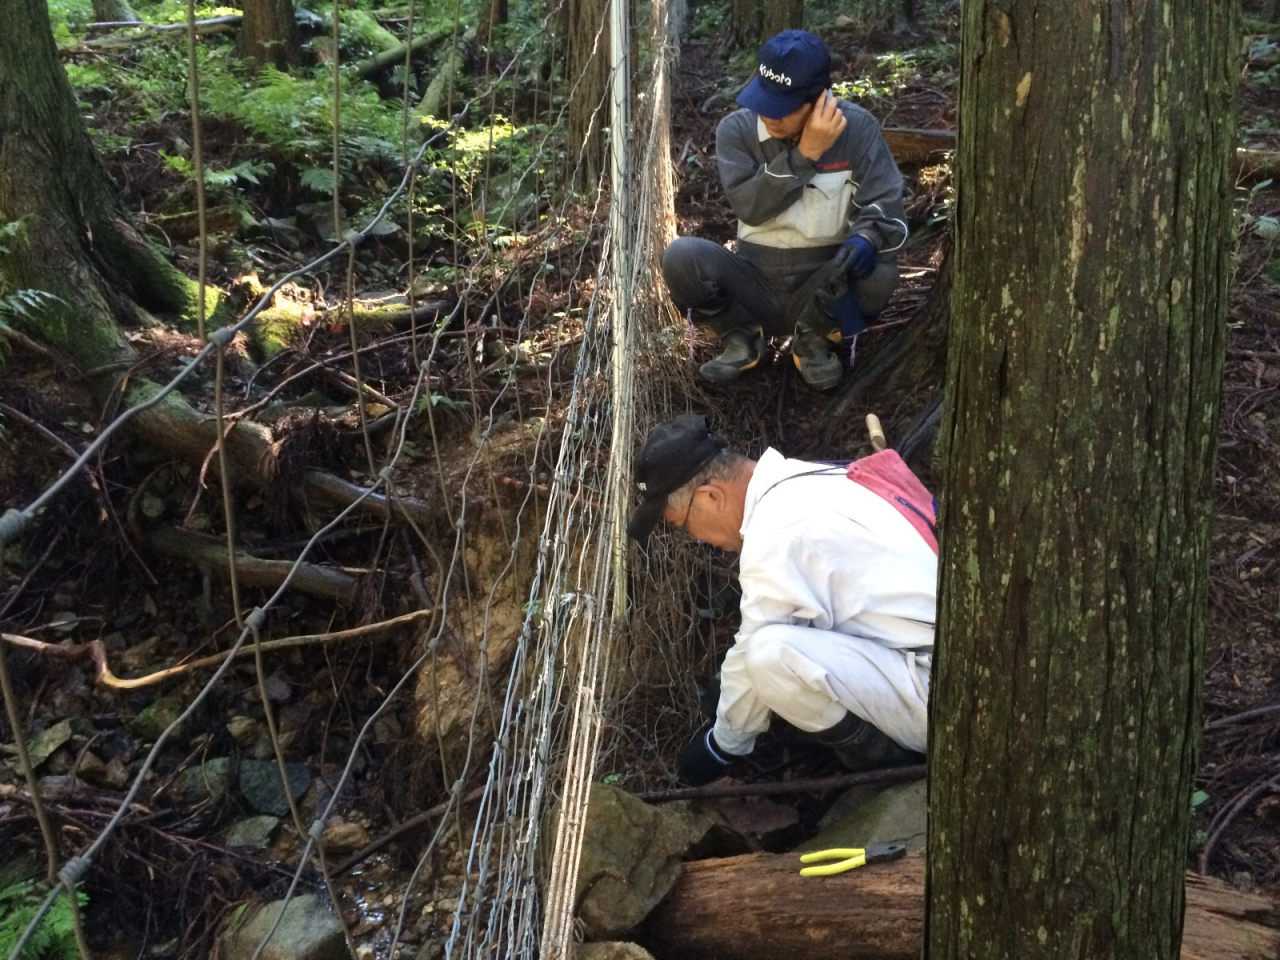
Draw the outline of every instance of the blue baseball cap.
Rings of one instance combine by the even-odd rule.
[[[814,34],[801,30],[787,30],[776,35],[764,43],[760,50],[756,75],[736,99],[738,103],[767,119],[779,119],[792,113],[830,86],[830,55],[823,41]]]

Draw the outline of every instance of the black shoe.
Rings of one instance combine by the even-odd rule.
[[[725,347],[717,357],[701,365],[699,372],[704,379],[717,383],[733,382],[744,372],[758,365],[763,355],[763,340],[757,331],[733,329],[726,332],[720,338]]]
[[[925,762],[925,755],[903,748],[880,730],[852,713],[848,713],[840,722],[830,728],[810,734],[817,741],[832,748],[845,767],[853,772],[896,768]]]
[[[843,366],[840,360],[832,351],[830,341],[816,333],[805,328],[797,327],[792,342],[792,350],[793,360],[803,379],[807,385],[816,390],[828,390],[839,384],[843,375]]]

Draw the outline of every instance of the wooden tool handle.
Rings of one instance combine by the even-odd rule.
[[[886,448],[887,441],[880,422],[877,416],[870,412],[866,417],[866,425],[869,432],[871,444],[874,450],[878,452]]]

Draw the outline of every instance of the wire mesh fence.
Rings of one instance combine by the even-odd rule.
[[[639,16],[625,1],[596,8],[589,51],[561,89],[554,78],[533,95],[561,105],[554,123],[585,102],[586,136],[576,156],[560,157],[551,124],[501,186],[495,161],[500,133],[484,117],[499,116],[523,47],[502,63],[485,60],[480,92],[447,110],[452,119],[421,139],[405,124],[403,173],[372,219],[317,258],[275,281],[237,322],[211,331],[201,351],[147,401],[153,406],[212,366],[216,443],[236,640],[177,717],[158,735],[111,816],[83,849],[62,851],[46,824],[54,885],[10,955],[15,960],[55,899],[75,892],[121,825],[127,823],[171,735],[224,683],[241,653],[250,649],[275,759],[301,846],[284,898],[320,880],[340,918],[346,908],[320,841],[371,732],[399,695],[416,690],[422,742],[436,744],[443,794],[429,840],[393,897],[400,910],[385,949],[397,955],[415,896],[446,839],[462,853],[445,956],[568,956],[574,936],[573,893],[589,783],[598,757],[611,757],[634,769],[638,784],[662,778],[670,738],[683,736],[690,711],[693,622],[686,593],[701,556],[681,544],[664,545],[645,569],[633,572],[624,533],[633,437],[651,422],[683,409],[689,386],[669,331],[683,329],[662,296],[656,258],[674,230],[667,107],[680,4],[652,3]],[[239,420],[227,407],[226,352],[287,284],[342,265],[344,303],[353,298],[355,253],[386,217],[404,217],[413,238],[414,195],[432,152],[479,127],[490,139],[464,200],[456,200],[451,220],[473,256],[458,265],[457,305],[428,328],[410,330],[413,378],[403,385],[390,413],[371,412],[370,389],[354,390],[368,482],[301,546],[276,590],[251,606],[238,569],[237,517],[225,442]],[[309,824],[287,778],[285,748],[266,688],[272,613],[326,538],[375,506],[433,561],[417,580],[418,653],[359,726],[327,798]],[[472,452],[463,456],[438,420],[435,370],[453,328],[483,331],[499,298],[517,318],[513,335],[496,336],[508,374],[495,389],[488,377],[497,361],[482,349],[466,351],[463,393],[477,399]],[[15,542],[141,411],[139,405],[120,412],[37,499],[0,517],[0,544]],[[563,269],[586,302],[562,313],[551,336],[545,331],[545,276]],[[609,170],[588,193],[548,189],[550,180],[579,181],[600,132]],[[432,485],[447,521],[430,530],[408,502]],[[539,197],[537,225],[512,239],[515,206],[526,192]],[[404,450],[425,438],[437,467],[430,479],[416,477]],[[540,340],[553,354],[531,387],[519,377],[532,344]],[[341,96],[334,97],[332,166],[342,167]],[[362,346],[351,324],[351,379],[360,386]],[[471,671],[449,671],[450,651],[468,643]],[[405,271],[411,282],[418,270],[411,238]],[[587,93],[602,58],[605,85]],[[541,18],[544,28],[564,12],[556,5]],[[17,709],[10,712],[15,739],[23,740]],[[28,769],[28,793],[38,801],[39,787]],[[5,686],[6,704],[15,709],[17,694]],[[334,189],[334,225],[342,219]]]

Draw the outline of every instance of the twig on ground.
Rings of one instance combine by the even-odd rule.
[[[1226,828],[1252,799],[1267,790],[1280,790],[1280,775],[1256,781],[1251,787],[1240,793],[1233,803],[1226,807],[1216,816],[1200,856],[1199,865],[1200,874],[1207,875],[1210,858],[1218,840]]]
[[[105,646],[98,640],[75,646],[60,646],[17,634],[0,633],[0,639],[7,643],[46,655],[69,659],[91,658],[97,668],[96,680],[106,686],[118,689],[133,689],[154,684],[163,680],[199,669],[217,666],[228,658],[230,651],[213,655],[158,671],[139,678],[121,678],[114,675],[109,668]],[[261,643],[261,650],[265,653],[317,644],[325,644],[373,636],[433,614],[432,610],[420,610],[391,619],[346,630],[319,634],[294,636]],[[244,644],[236,654],[237,660],[254,654],[253,644]]]
[[[373,854],[384,848],[404,834],[419,827],[444,814],[454,800],[450,798],[398,824],[386,834],[355,853],[345,861],[332,870],[331,875],[335,877],[345,874]],[[459,805],[472,803],[483,798],[487,789],[481,786],[462,797]]]
[[[1212,731],[1275,713],[1280,713],[1280,704],[1273,704],[1249,710],[1212,721],[1206,724],[1204,728],[1206,732]]]

